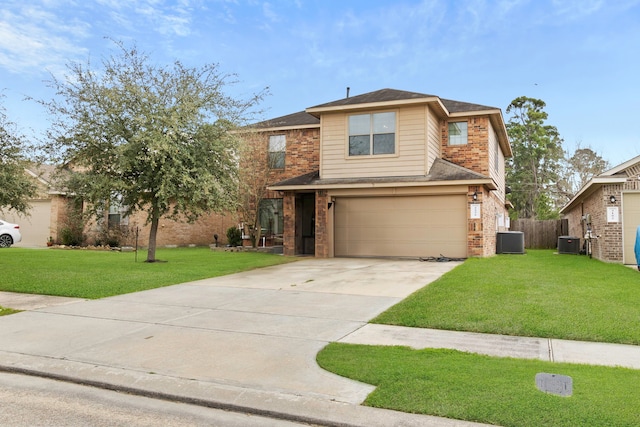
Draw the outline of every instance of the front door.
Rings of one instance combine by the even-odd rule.
[[[315,255],[315,193],[304,193],[296,196],[296,255]]]

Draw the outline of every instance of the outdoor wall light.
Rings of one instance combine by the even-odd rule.
[[[328,202],[328,209],[329,209],[333,206],[333,202]]]
[[[613,195],[611,195],[609,199],[610,201],[610,203],[616,203],[617,200],[615,196]]]
[[[472,196],[472,198],[474,201],[478,201],[476,200],[478,199],[477,192],[474,192]]]

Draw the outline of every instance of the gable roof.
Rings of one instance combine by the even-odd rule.
[[[315,171],[276,183],[268,186],[270,190],[280,191],[295,190],[312,190],[334,188],[392,187],[401,183],[405,186],[408,184],[417,186],[451,184],[487,185],[491,189],[497,189],[492,179],[438,157],[434,162],[428,174],[419,176],[384,177],[362,178],[347,178],[321,179],[319,171]]]
[[[601,177],[607,176],[611,176],[623,174],[626,176],[640,175],[640,155],[606,171],[599,175]]]
[[[287,128],[320,127],[320,119],[304,111],[298,112],[263,121],[252,125],[251,127],[263,130],[274,128],[280,129]]]
[[[418,102],[434,102],[438,101],[444,106],[448,113],[454,113],[478,111],[493,110],[499,110],[499,108],[452,100],[443,99],[435,95],[386,88],[379,90],[334,101],[307,108],[307,111],[325,110],[333,107],[358,106],[365,104],[392,103],[411,101]]]
[[[626,182],[629,177],[640,176],[640,156],[638,156],[608,170],[593,178],[581,188],[578,192],[560,211],[561,214],[567,213],[590,195],[603,186],[610,184],[618,184]]]
[[[437,98],[437,96],[414,92],[404,91],[387,88],[359,95],[348,97],[338,100],[310,107],[309,109],[313,109],[331,107],[363,104],[383,102],[404,101],[414,99],[430,99]]]

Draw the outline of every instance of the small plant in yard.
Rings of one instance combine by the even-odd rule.
[[[240,230],[236,227],[231,227],[227,229],[226,233],[227,239],[229,246],[234,247],[236,247],[242,245],[242,235]]]

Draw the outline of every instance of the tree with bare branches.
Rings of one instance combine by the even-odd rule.
[[[262,233],[261,216],[262,203],[268,193],[267,186],[270,182],[270,173],[272,169],[267,152],[268,138],[263,134],[250,129],[240,133],[239,151],[240,155],[240,166],[238,174],[238,208],[240,216],[253,247],[256,247]]]

